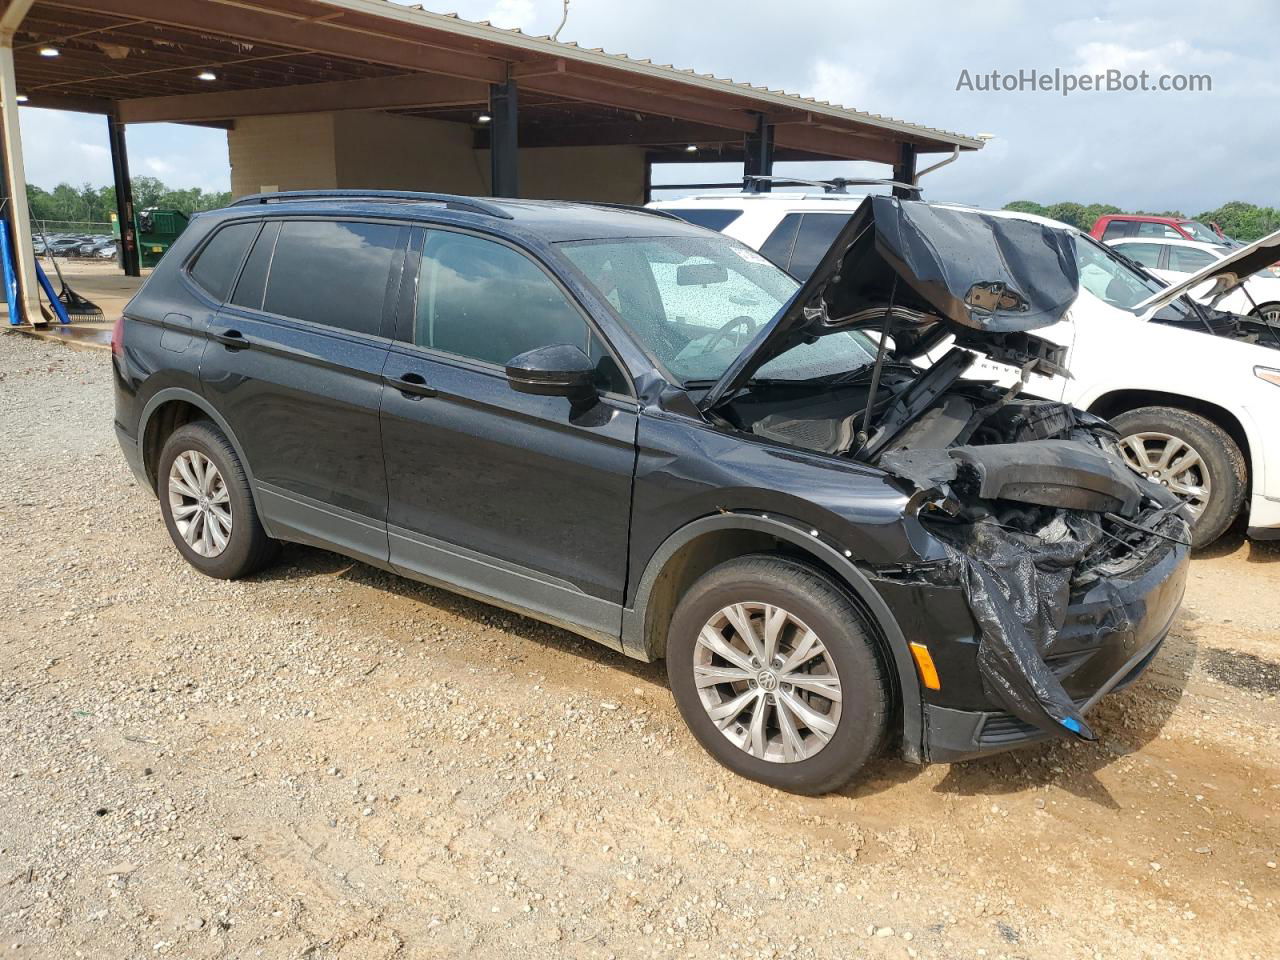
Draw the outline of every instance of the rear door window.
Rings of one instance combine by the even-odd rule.
[[[730,209],[693,208],[666,208],[664,212],[673,214],[693,224],[714,230],[721,231],[742,216],[742,211]]]
[[[263,305],[264,311],[360,334],[381,335],[384,324],[384,315],[392,298],[391,288],[397,257],[402,255],[408,232],[407,228],[383,223],[344,221],[301,220],[283,222],[272,256]]]
[[[1153,243],[1124,243],[1114,247],[1117,251],[1132,260],[1146,267],[1154,269],[1159,268],[1160,254],[1164,245]]]
[[[249,246],[260,227],[260,223],[255,221],[247,223],[235,223],[219,229],[199,253],[196,260],[189,268],[189,275],[212,297],[221,303],[227,299]]]
[[[802,282],[810,276],[841,230],[850,219],[851,214],[824,213],[805,213],[798,231],[790,262],[787,270],[794,277]]]

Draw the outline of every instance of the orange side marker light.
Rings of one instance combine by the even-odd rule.
[[[940,690],[941,685],[937,669],[927,648],[923,643],[910,642],[909,647],[915,661],[921,680],[926,688],[932,690]]]

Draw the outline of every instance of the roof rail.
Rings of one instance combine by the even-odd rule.
[[[588,201],[589,206],[645,214],[685,222],[682,218],[665,210],[650,208],[642,205],[608,202]]]
[[[318,189],[271,192],[249,195],[233,201],[229,206],[234,206],[315,200],[367,200],[409,203],[436,203],[451,209],[481,214],[507,220],[513,219],[511,214],[497,205],[481,199],[449,194],[409,191],[385,190],[366,190]]]
[[[848,186],[888,186],[912,192],[919,198],[922,189],[919,185],[890,179],[863,178],[850,178],[838,177],[822,180],[798,179],[800,178],[749,174],[744,176],[745,192],[752,193],[760,192],[759,185],[763,183],[780,186],[813,186],[822,188],[825,194],[846,194]]]

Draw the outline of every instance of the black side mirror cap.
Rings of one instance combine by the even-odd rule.
[[[537,348],[518,355],[507,362],[505,370],[509,384],[516,392],[545,396],[562,396],[576,402],[595,396],[595,364],[579,346],[568,344],[556,344]]]

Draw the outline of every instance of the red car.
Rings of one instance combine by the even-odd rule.
[[[1190,218],[1119,214],[1100,216],[1090,231],[1091,236],[1099,240],[1106,241],[1129,238],[1148,238],[1183,239],[1217,244],[1230,243],[1216,224],[1206,225]]]

